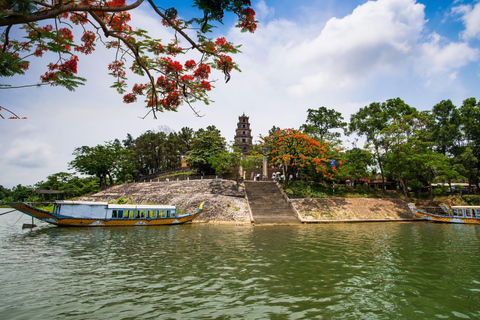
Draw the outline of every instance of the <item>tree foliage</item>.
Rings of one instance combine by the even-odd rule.
[[[107,178],[110,185],[114,184],[116,180],[124,181],[125,180],[131,178],[135,171],[135,167],[133,164],[133,155],[132,151],[124,148],[118,141],[104,143],[106,145],[98,145],[94,147],[84,146],[75,149],[73,154],[76,158],[69,163],[70,168],[78,171],[79,173],[97,177],[101,186],[107,185]]]
[[[233,147],[233,151],[224,150],[211,156],[209,160],[216,174],[231,174],[238,183],[240,176],[240,167],[242,167],[245,171],[261,165],[262,161],[263,155],[256,153],[252,153],[248,155],[243,154],[239,148]]]
[[[196,132],[191,145],[192,148],[187,159],[187,162],[191,168],[202,174],[207,175],[214,174],[215,171],[209,159],[223,151],[226,146],[225,138],[221,137],[221,132],[214,126],[209,126],[205,129],[200,129]]]
[[[312,109],[308,109],[307,112],[308,114],[306,124],[302,125],[300,129],[304,132],[319,140],[322,144],[326,142],[330,143],[336,141],[341,137],[341,133],[337,132],[331,132],[332,129],[342,129],[342,130],[346,127],[347,123],[343,121],[343,117],[341,113],[333,109],[328,109],[322,105],[318,110]]]
[[[276,165],[282,165],[285,169],[287,184],[289,179],[290,175],[294,176],[298,173],[303,173],[317,179],[333,179],[338,173],[338,169],[342,168],[342,161],[339,156],[339,150],[329,148],[328,144],[322,145],[316,140],[297,130],[291,129],[285,129],[283,130],[278,130],[272,135],[263,138],[264,144],[268,148],[271,158],[270,162]]]
[[[0,2],[0,76],[7,77],[24,74],[30,68],[30,60],[35,57],[41,57],[48,53],[54,53],[54,60],[48,64],[46,72],[40,76],[40,83],[64,87],[72,91],[87,80],[78,75],[77,65],[79,60],[78,54],[92,54],[99,43],[112,51],[113,59],[108,68],[114,80],[112,87],[122,94],[124,103],[132,103],[141,98],[154,114],[159,111],[174,111],[183,103],[190,105],[195,101],[210,102],[208,92],[213,86],[209,77],[212,69],[220,70],[225,76],[227,83],[230,78],[230,72],[238,67],[229,55],[239,53],[239,47],[223,38],[211,39],[206,36],[212,29],[215,23],[222,23],[225,13],[229,12],[238,16],[238,27],[243,31],[254,32],[256,28],[255,13],[250,7],[250,0],[195,0],[193,5],[198,9],[199,16],[188,20],[182,19],[176,8],[164,9],[156,5],[153,0],[147,0],[150,9],[154,11],[165,28],[171,28],[174,33],[173,40],[153,39],[146,30],[132,30],[130,12],[143,4],[145,0],[136,0],[130,4],[123,0],[74,0],[70,1],[58,0],[25,0],[17,1],[8,0]],[[129,88],[127,82],[127,71],[142,77],[144,81]],[[179,61],[175,58],[190,51],[195,51],[199,54],[196,60]],[[78,31],[82,34],[79,40],[75,35]],[[9,88],[9,84],[2,84],[2,88]],[[196,37],[192,36],[192,30],[196,30]]]

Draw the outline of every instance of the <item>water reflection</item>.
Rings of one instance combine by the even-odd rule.
[[[286,227],[189,225],[164,227],[78,228],[57,228],[43,225],[31,231],[23,231],[15,224],[18,216],[0,220],[0,250],[1,282],[0,317],[22,319],[41,318],[96,319],[104,318],[127,319],[267,319],[386,319],[479,318],[480,277],[476,271],[480,252],[479,228],[474,226],[446,225],[427,223],[387,223],[290,226]]]

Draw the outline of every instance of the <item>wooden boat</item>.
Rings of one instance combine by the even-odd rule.
[[[417,208],[414,203],[409,203],[408,205],[413,214],[424,219],[437,222],[455,223],[474,224],[480,224],[480,206],[452,206],[450,207],[443,204],[439,206],[443,210],[443,214],[433,214]]]
[[[141,205],[109,204],[105,202],[65,201],[56,201],[52,212],[47,211],[36,208],[25,203],[6,203],[11,207],[23,213],[43,221],[60,226],[144,226],[163,225],[182,224],[193,220],[201,214],[206,209],[207,203],[202,201],[195,212],[184,214],[180,214],[178,206],[154,205]]]

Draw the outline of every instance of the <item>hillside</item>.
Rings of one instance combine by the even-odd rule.
[[[77,200],[94,201],[100,201],[117,202],[118,198],[123,198],[130,203],[141,204],[159,204],[178,205],[183,213],[194,211],[201,202],[207,200],[209,203],[209,207],[206,212],[196,219],[195,222],[220,222],[243,223],[250,223],[250,217],[247,203],[244,196],[244,188],[242,183],[237,190],[235,181],[218,179],[219,180],[193,180],[151,182],[139,183],[133,183],[114,186],[104,191],[86,197],[82,197]]]

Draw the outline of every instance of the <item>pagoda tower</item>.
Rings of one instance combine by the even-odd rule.
[[[249,121],[249,117],[244,114],[241,116],[239,116],[239,121],[236,130],[236,134],[234,140],[235,141],[234,146],[240,149],[244,154],[253,149],[253,142],[252,144],[253,139],[251,134],[251,130]]]

